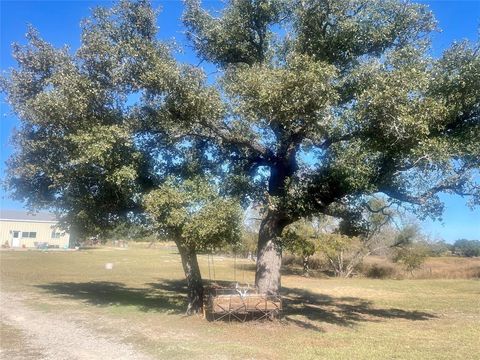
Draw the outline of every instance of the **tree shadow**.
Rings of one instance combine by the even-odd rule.
[[[383,308],[375,307],[371,301],[355,297],[334,297],[324,294],[315,293],[304,289],[283,287],[282,291],[283,303],[283,318],[285,322],[293,324],[303,328],[318,331],[324,331],[321,326],[327,324],[331,324],[344,327],[352,327],[363,322],[377,322],[392,319],[401,319],[413,321],[424,321],[436,318],[434,314],[418,311],[411,311],[394,308]],[[97,306],[135,306],[141,311],[148,312],[153,311],[177,314],[184,314],[187,307],[187,288],[185,280],[163,280],[153,283],[147,283],[145,287],[128,287],[124,283],[96,281],[79,283],[71,282],[58,282],[36,286],[46,291],[66,299],[76,299]],[[230,287],[234,284],[230,281],[215,281],[216,285]]]
[[[123,283],[115,282],[94,281],[81,283],[71,282],[58,282],[36,286],[48,292],[55,294],[64,298],[80,300],[92,305],[99,306],[112,306],[116,305],[125,306],[135,306],[142,311],[146,312],[151,311],[159,311],[179,314],[184,313],[187,307],[186,294],[186,285],[181,281],[175,281],[161,282],[154,284],[146,284],[148,287],[128,287]]]
[[[307,290],[296,288],[283,288],[284,319],[289,322],[301,327],[318,331],[323,331],[319,325],[323,323],[331,324],[344,327],[352,327],[362,322],[379,322],[388,319],[401,319],[413,321],[425,321],[438,317],[434,314],[418,311],[411,311],[394,308],[381,308],[375,307],[371,301],[355,297],[334,297],[324,294],[313,293]]]
[[[146,283],[144,287],[128,287],[124,283],[116,282],[95,281],[87,282],[58,282],[40,285],[36,285],[38,288],[63,298],[80,300],[94,306],[135,306],[142,311],[146,312],[153,311],[165,312],[177,314],[184,314],[188,306],[187,296],[188,292],[187,288],[187,284],[185,280],[166,280],[162,279],[154,283]],[[217,286],[226,287],[234,286],[234,282],[218,280],[211,282]],[[204,285],[210,285],[206,281]]]

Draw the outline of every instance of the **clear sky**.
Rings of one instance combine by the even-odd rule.
[[[80,45],[80,21],[89,15],[91,8],[99,5],[108,6],[113,2],[107,1],[46,1],[0,0],[0,67],[2,72],[15,65],[11,55],[11,42],[25,43],[24,37],[28,24],[32,24],[46,40],[59,47],[67,44],[74,52]],[[437,56],[454,41],[466,38],[472,40],[477,40],[480,21],[480,0],[426,0],[417,2],[428,4],[438,20],[442,32],[434,34],[432,55]],[[427,221],[422,223],[425,231],[435,237],[442,238],[450,242],[460,238],[480,239],[480,208],[472,211],[467,208],[464,199],[457,196],[446,196],[442,197],[446,205],[443,223]],[[163,39],[174,39],[181,45],[186,43],[180,19],[183,4],[178,0],[154,1],[154,5],[163,9],[158,20],[160,31],[159,36]],[[0,103],[0,176],[3,180],[6,160],[12,151],[9,140],[13,128],[19,124],[18,120],[11,112],[2,95]],[[23,205],[7,198],[3,189],[0,189],[0,208],[18,209]],[[191,49],[187,45],[184,52],[176,57],[181,61],[190,62],[197,61]],[[220,8],[223,3],[219,0],[203,1],[210,8]]]

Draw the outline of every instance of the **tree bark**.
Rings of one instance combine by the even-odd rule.
[[[183,268],[187,282],[188,296],[188,305],[186,313],[189,315],[198,313],[202,311],[204,290],[203,283],[195,249],[192,247],[185,246],[179,239],[176,244],[180,254]]]
[[[69,229],[69,248],[72,249],[76,247],[79,239],[79,232],[76,226],[75,225],[71,225]]]
[[[278,294],[281,287],[281,276],[280,271],[282,259],[282,250],[280,245],[278,239],[287,223],[284,218],[274,211],[269,210],[260,227],[259,236],[257,256],[256,273],[255,283],[260,293],[265,294]]]
[[[303,276],[308,277],[309,277],[309,256],[303,256]]]

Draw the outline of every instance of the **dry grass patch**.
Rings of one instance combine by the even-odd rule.
[[[393,263],[386,258],[382,257],[373,256],[366,259],[364,263],[364,273],[367,275],[372,274],[368,277],[389,278],[402,279],[402,278],[425,279],[480,279],[480,258],[467,258],[448,256],[450,257],[429,257],[426,261],[420,268],[411,273],[404,270],[401,265]],[[383,274],[383,276],[374,276],[376,272],[378,274]]]

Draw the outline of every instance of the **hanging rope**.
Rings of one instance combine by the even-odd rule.
[[[243,284],[245,284],[245,264],[246,263],[242,262],[242,270]]]
[[[211,282],[212,279],[211,278],[210,260],[210,255],[208,252],[207,257],[208,267],[209,281]]]
[[[236,282],[236,252],[234,252],[234,282]]]
[[[215,268],[214,261],[214,257],[212,253],[211,259],[212,263],[213,274],[213,278],[214,282],[216,279]]]

